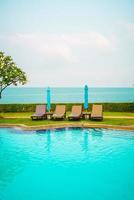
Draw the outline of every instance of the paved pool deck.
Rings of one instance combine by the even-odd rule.
[[[130,130],[134,131],[134,125],[128,126],[119,125],[115,125],[99,124],[94,124],[83,122],[85,123],[81,122],[76,123],[78,124],[70,123],[57,124],[41,125],[33,126],[29,126],[22,124],[0,124],[0,127],[8,127],[8,128],[12,127],[16,128],[20,128],[24,130],[44,130],[60,128],[64,128],[71,127],[69,128],[74,127],[87,128],[101,128],[108,129],[125,130]]]

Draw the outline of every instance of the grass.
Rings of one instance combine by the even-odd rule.
[[[30,119],[26,118],[15,118],[9,119],[11,118],[5,119],[7,118],[3,119],[5,118],[1,119],[0,120],[0,124],[22,124],[30,126],[44,125],[55,124],[63,124],[68,123],[66,124],[70,123],[70,121],[66,120],[59,121],[47,120],[39,120],[33,121],[29,118]],[[71,123],[74,123],[75,124],[79,122],[84,122],[82,123],[86,122],[87,124],[87,122],[91,124],[99,124],[116,125],[123,125],[125,126],[134,125],[134,119],[124,119],[120,118],[116,119],[108,118],[110,119],[105,119],[102,121],[97,121],[85,120],[75,121],[71,121]]]
[[[8,112],[10,113],[1,113],[0,115],[3,117],[10,117],[8,118],[12,117],[21,118],[21,117],[26,118],[30,117],[32,114],[31,112],[24,112],[18,113],[14,113],[10,112],[12,113]],[[113,116],[113,117],[115,116],[120,117],[118,116],[124,117],[122,116],[127,117],[125,116],[130,117],[134,117],[134,113],[126,112],[104,112],[104,117],[107,116]]]
[[[70,122],[70,121],[66,120],[61,121],[45,120],[38,120],[32,121],[30,118],[30,116],[33,114],[29,112],[23,112],[21,113],[1,113],[0,116],[4,117],[0,119],[0,124],[22,124],[32,126],[42,125],[57,124],[61,124],[70,123]],[[134,117],[134,113],[124,112],[104,112],[104,116],[104,120],[102,121],[96,121],[86,120],[76,121],[72,121],[71,122],[72,123],[76,124],[79,122],[84,122],[92,124],[99,124],[116,125],[123,125],[125,126],[134,125],[134,118],[123,118],[123,116],[126,117]],[[111,118],[113,117],[119,117],[117,118]],[[105,118],[105,117],[109,116],[108,117],[110,118]],[[9,118],[6,118],[7,117]],[[13,117],[15,118],[12,118]],[[122,118],[119,118],[120,117]]]
[[[130,112],[104,112],[104,116],[124,116],[127,117],[125,116],[134,117],[134,113]]]
[[[33,113],[29,112],[13,113],[15,112],[9,112],[7,113],[0,113],[0,116],[5,117],[14,117],[18,118],[25,117],[23,118],[27,117],[26,118],[31,116]]]

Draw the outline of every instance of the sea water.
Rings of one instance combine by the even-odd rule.
[[[3,93],[2,99],[0,99],[0,104],[5,103],[46,103],[46,92],[47,88],[7,88]],[[134,88],[89,88],[89,102],[134,102]],[[84,89],[82,88],[51,88],[51,101],[54,103],[82,103],[84,98]]]

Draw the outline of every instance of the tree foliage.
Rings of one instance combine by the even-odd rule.
[[[26,73],[21,70],[16,64],[11,57],[12,56],[7,56],[2,52],[0,52],[0,97],[1,99],[1,95],[4,89],[5,90],[8,86],[13,85],[18,86],[16,85],[20,84],[24,85],[27,81]]]

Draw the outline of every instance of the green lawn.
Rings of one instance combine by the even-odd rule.
[[[130,116],[134,117],[134,113],[130,112],[104,112],[104,116],[127,116],[132,117]]]
[[[13,119],[13,118],[11,119],[0,119],[0,124],[9,124],[7,123],[14,124],[23,124],[31,126],[43,125],[54,124],[61,124],[70,123],[70,121],[66,120],[61,121],[45,120],[37,120],[33,121],[29,118],[30,119],[26,118],[17,118]],[[85,120],[75,121],[71,121],[71,123],[77,124],[79,122],[84,122],[82,123],[86,122],[87,124],[87,122],[91,124],[91,123],[94,124],[100,124],[117,125],[126,125],[126,126],[130,125],[134,125],[134,119],[116,119],[108,118],[110,119],[105,119],[102,121],[97,121]]]
[[[16,117],[21,118],[21,117],[25,118],[26,116],[26,118],[31,116],[33,114],[29,112],[16,113],[12,113],[8,112],[10,113],[1,113],[0,115],[3,117]],[[123,116],[131,117],[134,117],[134,113],[126,112],[105,112],[103,113],[105,118],[105,116],[120,116],[122,117]],[[68,116],[68,113],[67,114]]]
[[[14,124],[22,124],[32,126],[42,125],[55,124],[61,124],[70,123],[70,121],[66,120],[61,121],[45,120],[38,120],[32,121],[30,118],[30,116],[33,114],[28,112],[24,112],[22,113],[1,113],[0,116],[4,118],[1,118],[0,120],[0,124],[9,124],[7,123]],[[102,121],[95,121],[87,120],[75,121],[71,121],[71,123],[77,124],[79,122],[83,122],[95,124],[100,124],[117,125],[126,125],[126,126],[130,125],[134,125],[134,118],[128,118],[126,119],[122,117],[134,117],[134,113],[122,112],[104,112],[104,120]],[[117,116],[122,118],[112,118]],[[109,118],[105,118],[105,117],[109,116]],[[15,118],[10,118],[13,117]],[[67,114],[68,116],[68,113]],[[111,119],[110,117],[111,116]],[[7,117],[9,118],[6,118]]]
[[[24,117],[25,118],[26,116],[26,118],[31,116],[33,113],[27,112],[16,113],[12,112],[14,113],[10,112],[8,113],[0,113],[0,116],[5,117],[17,117],[15,118],[21,117],[19,118]]]

